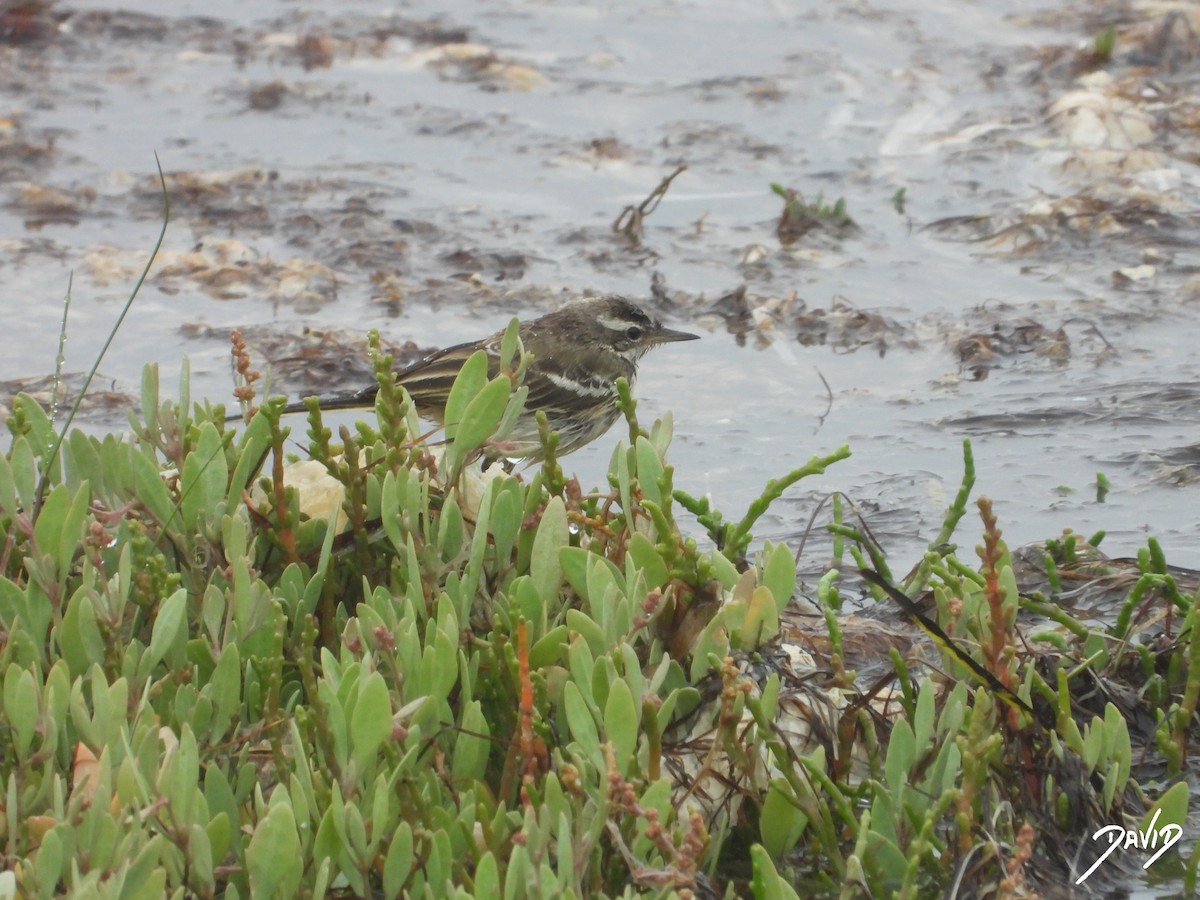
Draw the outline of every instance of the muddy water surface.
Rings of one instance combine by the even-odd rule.
[[[1194,502],[1200,386],[1196,315],[1196,7],[1142,5],[1118,21],[1097,4],[885,2],[833,3],[279,3],[198,3],[60,4],[6,18],[0,50],[0,273],[0,379],[26,384],[52,373],[67,278],[74,273],[66,370],[88,367],[155,240],[162,211],[153,154],[166,172],[172,212],[163,251],[104,365],[89,428],[120,427],[144,362],[158,361],[170,377],[190,357],[194,394],[231,403],[227,331],[242,327],[277,365],[277,386],[294,394],[344,388],[364,373],[362,337],[372,327],[395,345],[422,349],[486,334],[514,315],[536,315],[585,290],[626,292],[706,339],[657,351],[644,362],[638,389],[645,415],[675,412],[677,485],[738,516],[767,479],[848,441],[854,457],[795,489],[763,521],[759,536],[796,542],[820,496],[845,490],[904,571],[934,534],[962,475],[962,439],[972,439],[981,492],[992,496],[1010,542],[1107,528],[1109,553],[1130,554],[1153,533],[1176,564],[1200,565]],[[613,231],[614,220],[685,164],[635,239]],[[779,229],[784,204],[772,182],[830,210],[840,198],[849,220],[796,213]],[[567,460],[588,484],[601,480],[611,439]],[[1113,58],[1092,54],[1094,34],[1118,22]],[[1112,483],[1104,503],[1097,503],[1097,471]]]

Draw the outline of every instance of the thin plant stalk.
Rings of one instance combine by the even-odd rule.
[[[53,461],[58,455],[85,395],[114,339],[140,291],[163,243],[170,217],[170,203],[161,163],[156,153],[155,158],[163,200],[163,218],[158,237],[144,267],[85,379],[60,430],[49,458],[50,462],[43,469],[38,485],[31,517],[33,521],[37,520],[48,484]],[[63,332],[65,337],[65,310]],[[60,338],[60,354],[61,342],[66,338]]]

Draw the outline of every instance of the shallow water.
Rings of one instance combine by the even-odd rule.
[[[990,495],[1010,543],[1106,528],[1110,555],[1130,554],[1156,534],[1173,564],[1200,566],[1195,493],[1200,376],[1196,355],[1197,194],[1194,37],[1180,36],[1168,15],[1143,5],[1144,24],[1124,19],[1112,65],[1085,59],[1093,35],[1107,23],[1093,4],[928,2],[537,2],[283,3],[255,0],[161,3],[61,4],[39,18],[0,20],[0,166],[1,380],[38,379],[53,371],[64,293],[73,274],[66,370],[89,367],[158,234],[161,212],[154,153],[169,177],[172,213],[162,255],[101,369],[105,403],[85,414],[87,428],[120,428],[145,362],[161,363],[166,384],[190,357],[194,394],[230,402],[229,328],[287,340],[309,326],[351,341],[377,327],[389,341],[430,347],[476,337],[589,289],[647,297],[657,273],[671,324],[704,331],[705,340],[658,350],[644,362],[638,387],[644,417],[674,411],[676,484],[737,518],[768,479],[848,442],[854,457],[792,490],[761,522],[756,535],[796,545],[819,501],[839,489],[855,502],[902,572],[935,534],[962,475],[962,440],[972,440],[981,494]],[[856,230],[818,227],[784,247],[775,233],[783,203],[771,183],[845,203]],[[685,163],[636,244],[612,233],[614,219]],[[600,482],[613,443],[606,439],[567,460],[586,484]],[[361,378],[361,351],[344,351],[317,371]],[[726,296],[744,284],[747,303],[739,320]],[[825,548],[808,543],[806,571],[820,570]],[[1104,503],[1097,502],[1096,472],[1112,481]],[[958,537],[970,544],[979,526],[965,522]]]
[[[74,272],[67,369],[87,369],[158,231],[160,210],[153,153],[171,178],[172,214],[162,258],[103,365],[104,388],[136,394],[141,364],[157,360],[172,377],[183,353],[191,358],[194,395],[229,401],[228,327],[381,329],[387,339],[427,347],[475,337],[587,289],[647,297],[654,272],[663,278],[672,322],[705,331],[705,340],[660,350],[644,361],[638,391],[646,415],[674,410],[677,484],[737,517],[768,479],[848,441],[854,457],[789,493],[760,524],[759,537],[795,541],[827,491],[849,494],[903,571],[934,535],[962,474],[962,439],[972,439],[981,493],[991,496],[1010,542],[1107,529],[1110,554],[1130,554],[1153,533],[1176,564],[1200,565],[1189,460],[1200,413],[1193,292],[1196,174],[1183,131],[1162,146],[1163,164],[1138,173],[1147,214],[1121,231],[1031,209],[1076,193],[1122,200],[1110,172],[1080,178],[1079,144],[1050,105],[1075,88],[1072,62],[1094,33],[1085,8],[1027,3],[540,3],[410,3],[381,13],[375,4],[181,3],[166,17],[155,3],[60,5],[36,40],[1,48],[0,73],[8,100],[1,262],[6,325],[0,380],[52,372],[63,295]],[[844,197],[856,231],[816,229],[785,248],[774,233],[782,205],[772,181],[829,202]],[[1066,341],[998,356],[981,369],[955,355],[963,337],[1008,335],[1028,318]],[[686,162],[636,244],[612,233],[613,220]],[[714,307],[741,284],[751,307],[738,341]],[[569,458],[585,483],[601,480],[611,440]],[[1186,79],[1164,63],[1145,78],[1183,93]],[[1138,61],[1133,36],[1109,69],[1119,79]],[[1122,281],[1112,273],[1152,261],[1154,277]],[[89,427],[120,427],[122,413],[96,411]],[[1095,502],[1098,470],[1113,483],[1104,503]],[[1013,222],[1022,226],[986,242],[973,239]],[[992,217],[990,225],[941,221],[957,216]]]

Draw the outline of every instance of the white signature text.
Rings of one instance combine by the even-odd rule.
[[[1155,862],[1182,837],[1182,826],[1170,823],[1156,829],[1155,827],[1162,810],[1157,808],[1146,830],[1128,829],[1116,824],[1107,825],[1097,830],[1092,837],[1093,841],[1099,840],[1102,836],[1107,836],[1110,843],[1088,870],[1081,875],[1075,883],[1081,884],[1110,856],[1120,847],[1127,849],[1156,850],[1141,868],[1147,869]]]

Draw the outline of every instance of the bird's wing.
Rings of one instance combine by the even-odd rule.
[[[617,398],[614,384],[579,363],[563,366],[556,358],[539,359],[526,373],[524,383],[529,391],[524,407],[529,410],[544,409],[552,419],[554,412],[573,410],[597,404],[610,404]]]
[[[440,418],[454,382],[467,360],[478,350],[487,348],[488,342],[470,342],[456,345],[442,349],[412,364],[396,373],[397,382],[407,389],[420,412]],[[498,369],[498,362],[494,354],[489,353],[489,377],[494,377]]]

